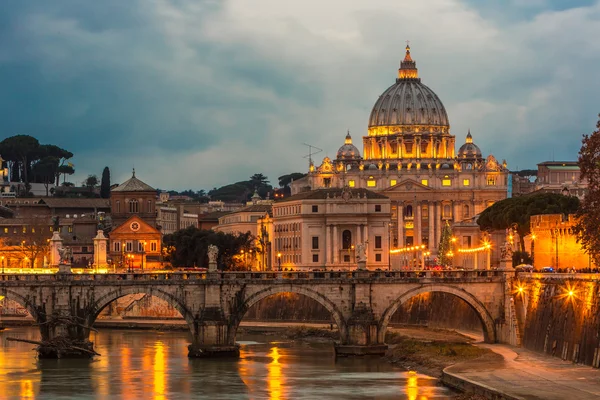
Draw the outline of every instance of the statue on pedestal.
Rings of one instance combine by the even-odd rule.
[[[356,245],[356,257],[358,262],[365,261],[366,261],[366,243],[364,244],[360,243]]]
[[[217,259],[219,251],[218,247],[212,244],[208,246],[208,251],[207,251],[209,263],[209,271],[213,272],[217,270]]]
[[[62,246],[58,248],[58,251],[60,258],[59,264],[71,264],[72,250],[70,247],[62,247]]]

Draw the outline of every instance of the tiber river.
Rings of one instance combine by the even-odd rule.
[[[37,340],[40,335],[35,327],[7,328],[0,335],[0,399],[264,399],[406,399],[415,400],[448,399],[452,394],[429,377],[398,369],[377,358],[334,359],[332,344],[283,341],[278,341],[272,336],[250,336],[238,338],[241,347],[241,358],[236,360],[214,359],[187,359],[188,338],[186,332],[168,332],[113,330],[106,329],[92,336],[96,350],[103,355],[92,360],[37,360],[31,344],[4,341],[7,336]]]

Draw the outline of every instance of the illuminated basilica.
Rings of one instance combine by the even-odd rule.
[[[391,221],[389,225],[390,247],[396,249],[411,246],[425,246],[435,255],[440,239],[443,225],[473,223],[473,217],[495,202],[507,197],[509,176],[505,160],[499,163],[493,155],[484,156],[468,131],[465,141],[456,153],[455,136],[451,134],[448,115],[439,97],[428,87],[421,82],[416,65],[407,46],[405,56],[401,63],[395,82],[377,99],[369,117],[367,134],[363,138],[363,153],[356,147],[349,132],[335,159],[324,158],[319,166],[311,162],[308,176],[292,183],[292,195],[324,188],[347,188],[367,189],[387,196],[391,201]],[[469,248],[479,246],[479,238],[476,234],[469,236],[459,236],[459,246]]]

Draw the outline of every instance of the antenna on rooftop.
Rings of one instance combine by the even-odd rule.
[[[309,169],[311,164],[312,166],[312,156],[315,154],[317,154],[323,151],[322,149],[316,147],[306,143],[303,143],[303,145],[307,146],[309,151],[308,155],[307,155],[302,158],[308,158],[309,162]]]

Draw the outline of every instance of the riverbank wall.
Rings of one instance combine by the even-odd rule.
[[[600,283],[592,279],[539,279],[523,282],[523,293],[515,295],[515,303],[525,315],[523,331],[523,346],[527,349],[578,363],[596,367],[600,367]]]

